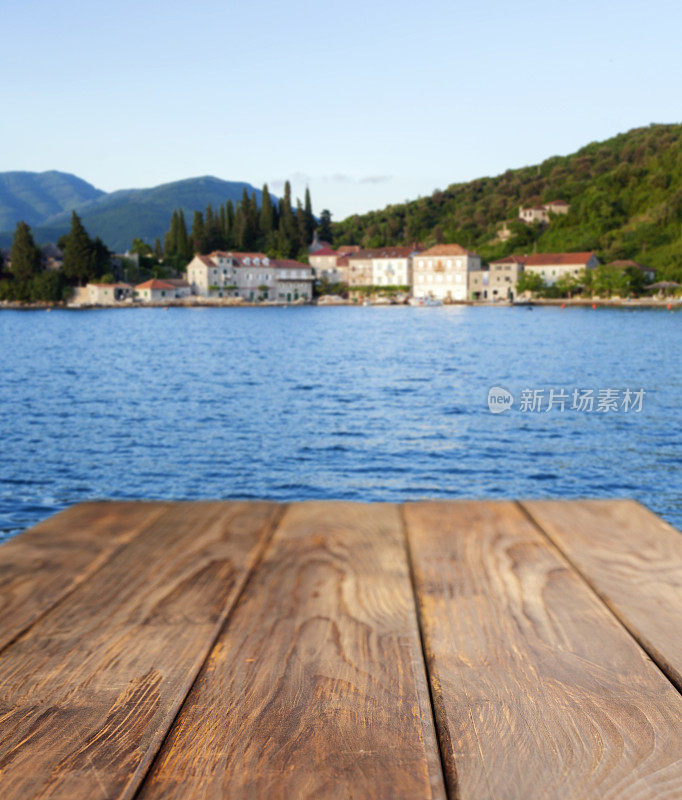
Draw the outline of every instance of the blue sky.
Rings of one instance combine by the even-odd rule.
[[[277,193],[287,177],[299,195],[310,184],[315,210],[330,207],[335,218],[430,193],[434,188],[532,163],[649,122],[675,122],[682,117],[681,3],[670,0],[541,2],[535,0],[460,2],[299,2],[133,1],[0,0],[3,123],[0,129],[0,170],[61,170],[75,173],[104,190],[152,185],[204,174],[261,185],[266,180]]]

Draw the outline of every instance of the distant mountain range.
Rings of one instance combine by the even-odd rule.
[[[16,222],[22,220],[31,225],[34,237],[38,243],[56,242],[58,238],[69,230],[72,211],[76,209],[91,237],[99,236],[109,248],[117,252],[124,251],[131,246],[133,238],[138,237],[153,245],[156,237],[162,238],[168,229],[172,212],[182,207],[189,227],[194,210],[203,210],[209,204],[216,207],[231,199],[235,203],[241,199],[244,188],[250,194],[255,193],[259,204],[263,193],[249,183],[226,181],[210,176],[187,179],[147,189],[132,189],[106,193],[74,175],[55,171],[41,173],[21,172],[0,172],[0,246],[10,246]]]

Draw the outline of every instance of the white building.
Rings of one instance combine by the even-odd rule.
[[[418,251],[412,246],[402,246],[400,247],[391,247],[375,251],[372,258],[372,286],[412,286],[413,258]]]
[[[570,205],[562,200],[555,200],[548,203],[531,207],[521,207],[519,210],[519,219],[527,223],[539,222],[548,223],[550,219],[550,214],[567,214],[570,209]]]
[[[539,274],[547,285],[551,285],[561,278],[568,276],[576,278],[583,270],[592,269],[598,266],[599,262],[594,252],[557,253],[541,253],[524,256],[524,272]]]
[[[109,284],[97,283],[88,283],[86,287],[87,297],[87,302],[96,305],[114,305],[127,300],[132,299],[134,290],[132,285],[125,283],[113,283]]]
[[[135,296],[144,302],[159,303],[168,302],[175,299],[175,286],[168,281],[157,279],[152,279],[135,286]]]
[[[309,254],[308,259],[311,266],[314,270],[315,276],[318,280],[325,280],[331,283],[336,283],[340,281],[340,274],[337,268],[337,264],[340,254],[330,247],[324,247]]]
[[[289,260],[272,260],[263,253],[246,253],[217,251],[206,256],[196,255],[187,267],[187,280],[194,295],[217,298],[240,297],[249,302],[266,301],[292,302],[297,299],[312,299],[313,269],[307,265]]]
[[[412,259],[413,279],[413,296],[420,298],[431,298],[446,301],[464,301],[468,299],[469,272],[481,269],[481,259],[476,253],[469,251],[457,244],[440,244],[418,254]]]
[[[313,270],[310,266],[294,260],[284,259],[276,259],[271,262],[275,270],[276,285],[275,289],[277,301],[286,303],[300,301],[312,301],[314,276]]]

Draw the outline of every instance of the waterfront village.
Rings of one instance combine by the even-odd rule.
[[[357,246],[344,246],[334,249],[326,243],[316,243],[308,256],[308,264],[293,260],[268,258],[264,253],[214,252],[207,255],[194,255],[182,278],[153,278],[137,285],[120,281],[112,283],[90,283],[76,291],[72,305],[107,306],[138,303],[155,305],[201,303],[224,305],[253,304],[298,304],[315,302],[323,304],[358,303],[388,304],[393,303],[430,304],[453,303],[510,303],[529,297],[534,275],[547,287],[570,281],[577,284],[581,277],[597,268],[600,264],[593,252],[540,253],[502,258],[484,266],[477,254],[456,244],[440,244],[424,249],[414,246],[398,246],[364,250]],[[654,271],[632,261],[612,264],[614,270],[635,270],[640,273],[642,285],[652,284]],[[340,293],[326,293],[324,287],[333,288]]]
[[[319,239],[316,232],[303,260],[273,258],[262,252],[215,251],[197,255],[141,282],[127,281],[128,275],[142,275],[139,250],[107,258],[108,274],[71,287],[63,298],[69,307],[111,307],[188,305],[391,304],[436,305],[455,303],[506,304],[524,302],[561,300],[584,302],[597,296],[616,302],[648,294],[643,302],[659,302],[678,292],[679,283],[656,281],[655,270],[628,259],[601,265],[594,251],[510,255],[484,264],[477,253],[455,243],[417,244],[366,249],[358,245],[333,246]],[[519,217],[525,224],[546,224],[553,215],[568,213],[569,205],[559,200],[542,205],[519,209]],[[62,272],[63,254],[54,244],[42,248],[43,277]],[[3,254],[5,266],[12,270],[12,250]],[[505,223],[496,235],[503,242],[509,233]],[[74,214],[75,231],[81,224]]]
[[[541,287],[547,297],[556,286],[558,297],[580,289],[596,272],[607,271],[607,295],[618,298],[620,286],[653,287],[661,296],[667,287],[654,284],[656,271],[629,259],[601,266],[594,252],[533,253],[528,255],[512,255],[483,264],[478,254],[455,243],[425,247],[418,244],[365,249],[358,245],[343,245],[336,248],[315,236],[308,250],[308,263],[289,259],[270,258],[262,252],[213,252],[207,255],[195,254],[180,279],[153,278],[137,285],[121,282],[111,284],[91,283],[77,292],[72,304],[90,305],[207,303],[220,305],[247,304],[341,304],[345,303],[435,305],[446,303],[511,303],[529,300]],[[551,216],[567,214],[570,206],[561,199],[546,204],[519,209],[518,218],[527,224],[548,224]],[[509,231],[505,223],[497,235],[502,242],[508,237]]]

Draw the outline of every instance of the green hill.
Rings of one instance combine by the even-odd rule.
[[[120,253],[130,247],[134,238],[139,237],[152,245],[156,237],[162,238],[168,229],[172,213],[175,209],[182,208],[189,223],[195,209],[203,209],[209,204],[218,207],[229,199],[235,202],[241,199],[245,187],[249,194],[255,193],[260,204],[262,192],[248,183],[224,181],[214,177],[206,176],[166,184],[149,189],[122,190],[107,194],[102,194],[92,201],[80,204],[75,207],[91,237],[99,236],[110,249]],[[69,231],[71,211],[51,216],[32,228],[37,243],[56,242],[61,235]],[[16,219],[0,237],[0,245],[9,246],[12,238],[12,226],[16,224]]]
[[[345,219],[333,227],[335,245],[357,243],[370,247],[413,242],[455,242],[476,250],[486,260],[514,253],[595,250],[600,258],[607,261],[632,258],[660,269],[662,274],[682,272],[682,124],[658,124],[630,131],[603,142],[593,142],[572,155],[553,157],[538,165],[451,186],[428,197]],[[568,215],[553,217],[550,226],[527,226],[520,222],[511,222],[512,238],[505,243],[495,239],[501,221],[517,219],[519,206],[534,205],[560,198],[572,204]]]
[[[83,204],[95,200],[104,193],[90,184],[74,175],[53,171],[39,173],[15,171],[0,173],[0,231],[13,228],[21,219],[31,225],[41,224],[51,217],[62,212],[69,212]]]

